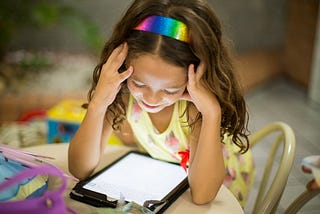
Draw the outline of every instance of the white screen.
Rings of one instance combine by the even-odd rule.
[[[83,187],[86,189],[104,194],[115,199],[122,197],[127,201],[133,201],[141,205],[147,200],[160,200],[163,198],[181,182],[187,175],[183,168],[178,165],[157,160],[151,158],[146,156],[131,153],[125,157],[89,182]]]

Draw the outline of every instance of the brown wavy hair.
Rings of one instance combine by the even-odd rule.
[[[92,86],[88,94],[88,101],[92,99],[101,71],[103,65],[107,60],[114,49],[122,43],[127,42],[129,47],[128,54],[126,61],[143,54],[148,53],[156,54],[169,63],[187,68],[191,64],[198,65],[202,60],[206,66],[206,70],[202,78],[202,80],[211,93],[215,94],[220,104],[222,112],[221,129],[221,137],[226,133],[232,137],[232,141],[240,148],[240,152],[245,152],[249,149],[248,132],[248,115],[244,98],[240,86],[234,73],[234,69],[228,49],[222,37],[222,31],[220,21],[207,3],[201,0],[135,0],[115,27],[111,36],[104,46],[99,63],[94,69]],[[151,15],[157,15],[169,17],[182,21],[187,25],[190,39],[189,43],[185,43],[171,38],[148,32],[139,31],[133,30],[142,20]],[[106,119],[110,119],[114,130],[119,130],[123,121],[125,120],[126,110],[122,99],[123,93],[129,93],[125,83],[124,83],[114,102],[107,108]],[[127,67],[125,62],[118,71],[121,72]],[[196,117],[196,121],[201,120],[200,112]]]

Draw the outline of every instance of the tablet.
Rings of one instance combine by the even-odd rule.
[[[86,180],[80,181],[72,190],[70,194],[71,198],[99,207],[116,207],[119,202],[135,202],[142,206],[144,206],[156,213],[161,213],[181,195],[189,187],[187,178],[187,174],[181,166],[177,164],[154,159],[146,154],[135,151],[130,151]]]

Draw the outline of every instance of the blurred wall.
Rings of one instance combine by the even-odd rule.
[[[221,19],[225,29],[230,38],[234,41],[236,49],[241,52],[259,49],[278,49],[283,46],[286,22],[286,15],[287,11],[286,6],[286,0],[227,0],[229,1],[221,0],[209,0],[210,3],[216,11],[216,12]]]
[[[286,0],[230,0],[226,1],[222,0],[208,0],[222,21],[225,31],[233,43],[236,50],[242,52],[258,49],[278,49],[282,47],[284,38],[286,14]],[[59,26],[46,29],[40,31],[36,31],[28,29],[23,29],[15,35],[14,39],[10,46],[10,49],[17,49],[21,48],[32,49],[49,49],[58,50],[81,51],[86,51],[87,47],[83,43],[72,30]],[[87,0],[64,0],[65,3],[73,6],[89,16],[99,27],[104,38],[109,36],[115,23],[120,17],[131,2],[130,0],[97,0],[93,1]]]
[[[311,102],[315,104],[319,109],[320,107],[320,18],[318,14],[318,19],[318,20],[316,32],[315,44],[313,53],[313,57],[312,70],[311,82],[309,90],[309,95]],[[318,6],[318,13],[319,15],[320,13],[320,3]]]

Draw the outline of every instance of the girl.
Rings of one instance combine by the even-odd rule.
[[[188,176],[193,202],[197,204],[204,204],[214,199],[225,178],[225,184],[231,187],[234,183],[236,188],[241,187],[234,182],[239,179],[245,185],[249,180],[249,175],[242,176],[243,172],[238,170],[246,156],[240,156],[239,151],[243,153],[248,150],[247,125],[247,113],[244,99],[240,91],[226,46],[223,42],[220,23],[208,4],[200,0],[135,0],[115,28],[113,33],[102,51],[100,62],[94,70],[92,87],[89,92],[89,101],[85,118],[71,142],[69,148],[69,169],[72,174],[80,179],[88,177],[96,167],[103,153],[107,141],[113,133],[126,145],[136,145],[154,157],[167,161],[180,162],[182,166],[188,167]],[[234,189],[234,193],[241,199],[245,199],[246,191]],[[222,144],[224,136],[228,136]],[[234,165],[228,164],[230,159]]]

